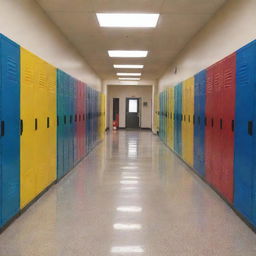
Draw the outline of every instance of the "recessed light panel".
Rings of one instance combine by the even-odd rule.
[[[141,73],[117,73],[117,76],[141,76]]]
[[[138,85],[138,81],[121,81],[119,82],[123,85]]]
[[[108,53],[110,57],[115,57],[132,58],[138,58],[147,57],[148,51],[132,50],[109,50]]]
[[[141,28],[152,28],[156,27],[159,18],[159,14],[131,13],[97,13],[97,18],[100,26],[103,27],[122,27]]]
[[[137,78],[133,77],[133,78],[122,77],[117,78],[120,80],[124,80],[133,81],[131,80],[136,81],[138,81],[142,78]]]
[[[143,65],[125,65],[119,64],[121,65],[117,64],[112,65],[115,67],[113,68],[122,69],[141,69],[145,66]]]

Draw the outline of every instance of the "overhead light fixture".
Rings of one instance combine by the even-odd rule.
[[[127,65],[117,64],[112,65],[115,67],[113,68],[120,69],[141,69],[145,66],[143,65]]]
[[[134,50],[109,50],[108,53],[110,57],[122,57],[127,58],[125,57],[130,58],[138,58],[147,57],[148,53],[148,51]]]
[[[138,85],[138,81],[120,81],[121,84],[126,85]]]
[[[156,27],[159,18],[159,14],[155,14],[135,13],[96,13],[96,14],[100,27],[121,27],[142,28],[152,28]]]
[[[141,73],[117,73],[117,76],[141,76]]]
[[[142,78],[137,78],[133,77],[129,78],[125,77],[120,77],[117,79],[122,80],[134,81],[138,81]]]

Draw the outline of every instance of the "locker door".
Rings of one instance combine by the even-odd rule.
[[[0,86],[1,104],[0,112],[1,124],[1,137],[0,141],[1,151],[1,194],[0,227],[14,216],[19,211],[20,199],[19,195],[20,183],[20,178],[19,174],[20,166],[20,50],[19,46],[0,34],[1,42],[1,52],[0,56],[1,60],[1,82]]]
[[[177,84],[174,88],[174,101],[175,99],[174,104],[174,148],[175,152],[178,152],[178,122],[177,118],[178,120],[177,114],[178,116],[178,88]]]
[[[221,185],[221,190],[222,194],[229,202],[233,202],[233,174],[234,152],[234,134],[233,129],[235,106],[235,96],[236,64],[236,56],[237,55],[233,54],[224,59],[223,64],[223,71],[224,69],[223,76],[223,127],[222,132],[223,134],[222,139],[223,137],[222,144],[223,148],[222,155],[222,162]]]
[[[20,111],[23,129],[22,134],[20,138],[20,200],[20,209],[24,208],[36,195],[36,173],[35,142],[35,131],[34,127],[35,107],[35,93],[36,75],[35,62],[36,58],[33,54],[21,47],[21,61],[20,59],[21,66],[20,107]],[[27,101],[28,98],[32,100]]]
[[[186,161],[187,155],[187,137],[186,139],[187,133],[187,98],[187,87],[186,80],[183,84],[182,89],[182,118],[181,122],[182,128],[181,127],[182,131],[182,156],[185,161]]]
[[[49,160],[48,185],[52,183],[56,178],[56,170],[57,166],[56,159],[57,152],[56,151],[57,146],[56,142],[57,138],[56,133],[57,126],[56,125],[56,115],[57,117],[56,108],[56,68],[49,64],[47,64],[48,74],[48,113],[46,121],[46,126],[48,130],[48,144]]]
[[[171,134],[171,142],[170,146],[172,150],[174,147],[174,122],[173,118],[174,112],[174,88],[170,88],[170,118],[171,130],[170,128],[171,132],[170,130]]]
[[[85,110],[84,112],[85,108],[85,104],[84,106],[85,98],[85,85],[86,84],[82,83],[82,87],[81,102],[81,132],[82,136],[81,143],[81,157],[83,158],[85,155]]]
[[[195,77],[195,104],[194,102],[195,110],[195,116],[194,147],[194,167],[197,172],[202,176],[205,176],[205,162],[204,158],[205,151],[204,153],[205,147],[205,98],[206,76],[206,72],[205,70],[198,73]]]
[[[74,87],[75,79],[70,77],[69,95],[69,164],[71,170],[74,166]]]
[[[78,160],[78,133],[77,116],[77,110],[78,90],[77,82],[75,79],[74,84],[74,159],[75,165],[77,164]]]
[[[63,118],[64,114],[63,109],[63,99],[64,95],[63,90],[63,73],[61,70],[57,70],[57,176],[59,180],[64,174],[64,143],[63,138],[64,140],[63,129],[63,124],[64,126]]]
[[[178,152],[181,156],[182,152],[182,131],[181,127],[182,119],[182,84],[179,84],[178,89],[178,144],[179,142],[178,147]]]
[[[188,117],[187,128],[187,163],[191,166],[193,166],[193,148],[194,142],[193,138],[194,130],[194,89],[194,77],[193,77],[187,80],[187,95],[188,99],[187,108]]]
[[[255,87],[256,79],[255,75],[256,63],[256,40],[248,45],[238,50],[236,62],[236,89],[235,130],[235,148],[234,171],[234,207],[247,218],[251,222],[256,223],[255,220],[255,164],[254,160],[255,156],[255,103],[254,105],[255,97]]]
[[[69,170],[69,157],[68,159],[69,153],[69,137],[68,120],[69,106],[68,108],[69,96],[68,94],[69,92],[68,88],[69,84],[69,75],[65,73],[64,72],[63,83],[63,90],[64,94],[63,103],[64,113],[63,118],[64,136],[64,176]]]
[[[85,85],[85,90],[84,105],[85,121],[84,120],[85,125],[84,130],[85,128],[85,142],[84,140],[85,146],[85,154],[86,156],[88,152],[87,151],[87,117],[88,119],[87,114],[87,85]]]
[[[200,77],[199,73],[195,75],[195,79],[194,92],[195,93],[194,104],[195,123],[194,128],[194,168],[200,175],[200,169],[199,158],[200,152],[199,145],[200,147],[199,140],[199,133],[200,129],[199,127],[201,120],[200,121],[199,104],[200,104],[199,101],[200,98],[199,93],[199,89]]]
[[[214,123],[213,118],[213,109],[214,105],[213,98],[213,66],[211,66],[211,67],[207,69],[206,76],[206,102],[205,113],[206,117],[205,122],[206,126],[205,131],[205,164],[206,178],[209,183],[213,182],[212,181],[213,173],[212,168],[212,161],[213,155],[212,157],[213,151],[213,127]]]
[[[213,94],[214,100],[213,98],[214,106],[213,117],[214,121],[213,128],[213,140],[212,163],[212,172],[213,176],[212,177],[211,184],[221,193],[221,181],[222,165],[223,149],[223,145],[222,143],[224,139],[223,136],[223,80],[223,61],[219,61],[219,62],[215,64],[213,70],[213,81],[214,87]]]
[[[36,66],[37,76],[35,90],[35,97],[37,106],[35,113],[35,142],[36,164],[36,196],[40,193],[47,187],[49,178],[48,176],[48,172],[44,171],[49,169],[49,154],[44,152],[48,152],[48,148],[47,123],[48,95],[48,91],[46,63],[40,58],[36,57]]]

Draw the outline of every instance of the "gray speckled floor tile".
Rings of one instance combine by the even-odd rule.
[[[149,132],[139,131],[121,131],[109,134],[100,145],[68,175],[52,188],[20,217],[5,231],[0,236],[0,256],[106,256],[110,255],[185,256],[256,256],[256,236],[215,193],[169,150],[159,141],[158,137]]]

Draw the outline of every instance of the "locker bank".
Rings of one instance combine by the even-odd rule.
[[[20,256],[127,255],[241,256],[254,256],[256,252],[256,129],[256,30],[256,0],[217,0],[213,1],[197,0],[148,0],[142,1],[84,0],[0,0],[0,256]]]

